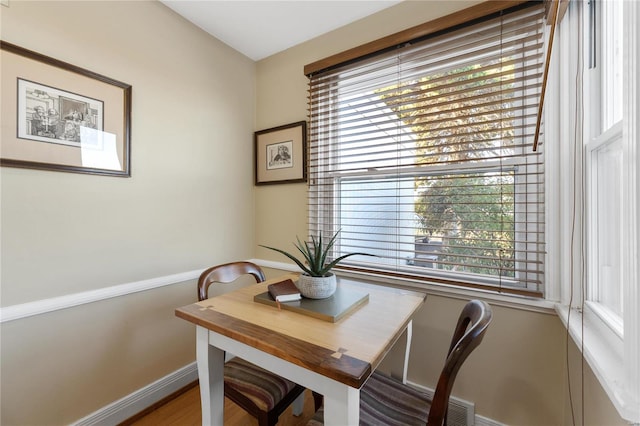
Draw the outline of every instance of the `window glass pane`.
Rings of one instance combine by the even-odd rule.
[[[603,132],[610,128],[616,123],[622,119],[622,113],[623,93],[622,89],[623,83],[622,73],[623,69],[623,18],[623,1],[604,1],[602,6],[603,16],[602,27],[600,32],[602,39],[601,43],[603,60],[602,63],[602,95],[604,108],[602,108],[603,122],[602,130]]]
[[[592,247],[595,270],[592,274],[588,299],[600,303],[616,315],[621,317],[623,313],[622,282],[622,254],[621,245],[624,237],[621,225],[623,208],[622,199],[623,178],[622,149],[622,136],[619,132],[614,140],[593,151],[592,156],[592,191],[594,211],[592,217],[594,224]]]

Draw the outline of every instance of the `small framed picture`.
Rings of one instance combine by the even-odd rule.
[[[302,121],[290,124],[255,132],[255,184],[259,185],[283,183],[305,182],[307,177],[306,152],[306,122]]]

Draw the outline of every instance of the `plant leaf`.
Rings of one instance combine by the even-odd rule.
[[[323,245],[322,233],[319,234],[317,239],[313,234],[310,242],[306,241],[301,241],[297,235],[294,245],[302,255],[307,265],[286,251],[276,248],[263,245],[259,246],[279,252],[295,262],[306,274],[316,277],[321,277],[326,275],[333,267],[346,258],[354,255],[375,256],[371,254],[359,252],[349,253],[339,257],[330,263],[325,265],[326,260],[334,245],[340,230],[338,230],[329,241],[324,248]]]
[[[324,265],[324,260],[322,244],[322,234],[320,233],[317,241],[312,235],[312,244],[314,248],[314,261],[316,273],[317,272],[322,269]]]
[[[324,271],[324,266],[326,262],[326,259],[330,252],[340,231],[339,229],[333,236],[327,245],[326,249],[324,250],[322,259],[321,263],[321,267]]]
[[[297,242],[296,246],[303,256],[306,261],[308,265],[309,270],[313,272],[316,268],[311,252],[311,251],[306,241],[304,243],[300,241],[300,240],[296,235]]]

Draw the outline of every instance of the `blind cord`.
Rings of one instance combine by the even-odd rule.
[[[397,200],[401,200],[401,186],[399,177],[400,173],[402,155],[399,148],[395,150],[396,157],[396,191],[395,195]],[[400,249],[400,216],[401,215],[400,208],[400,202],[395,202],[395,244],[396,250]],[[400,58],[400,53],[396,57],[396,89],[399,94],[402,90],[401,85],[402,80],[401,75],[401,68],[402,62]],[[401,129],[404,124],[401,119],[400,122],[396,123],[395,129],[396,135],[396,140],[400,141],[401,137]],[[396,260],[396,270],[400,270],[399,260]]]
[[[585,221],[582,219],[582,235],[580,247],[580,257],[581,285],[582,289],[580,293],[581,301],[580,300],[581,320],[581,348],[580,352],[581,356],[581,361],[580,365],[581,369],[581,425],[585,424],[585,398],[584,394],[585,388],[584,383],[585,371],[584,346],[584,310],[586,289],[586,265],[585,252],[586,230]],[[583,136],[579,141],[580,145],[579,155],[581,167],[580,194],[580,208],[580,217],[584,219],[586,210],[585,203],[586,194],[585,185],[585,157],[582,148],[584,144],[580,143],[584,139],[584,126],[582,125],[581,135]],[[581,93],[579,105],[580,120],[582,124],[585,120],[584,113],[584,77],[582,69],[584,65],[583,60],[582,50],[579,50],[579,69],[581,85]],[[579,48],[582,49],[581,38],[582,31],[580,32],[579,43]]]
[[[583,66],[582,41],[583,28],[581,19],[578,19],[578,49],[575,80],[575,106],[574,129],[573,176],[573,192],[570,265],[570,293],[565,342],[565,350],[568,388],[569,402],[571,410],[572,424],[576,425],[570,366],[569,346],[570,340],[570,323],[573,306],[575,281],[574,270],[575,266],[574,259],[576,254],[574,250],[576,228],[577,194],[581,195],[580,205],[582,217],[584,217],[584,180],[581,169],[580,183],[578,179],[577,165],[582,143],[578,135],[584,123],[583,80]],[[580,243],[580,253],[582,280],[581,291],[582,289],[580,308],[582,312],[581,319],[581,354],[584,354],[584,276],[584,238]],[[584,356],[582,355],[581,368],[581,424],[584,425]],[[584,158],[579,162],[584,167]]]
[[[504,90],[502,74],[503,74],[504,53],[503,46],[503,40],[504,18],[502,10],[500,13],[500,78],[500,99],[501,105],[504,105]],[[504,142],[504,115],[501,111],[500,118],[500,151],[499,166],[501,179],[503,175],[503,167],[502,154]],[[502,284],[503,266],[502,249],[498,253],[498,286],[499,284],[498,292],[502,293]],[[500,232],[502,237],[504,230],[504,209],[501,209],[500,220]],[[503,184],[499,185],[501,203],[504,203]]]

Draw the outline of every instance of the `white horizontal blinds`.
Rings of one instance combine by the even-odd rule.
[[[530,149],[535,129],[543,66],[544,46],[543,6],[539,5],[521,9],[362,60],[310,76],[309,101],[310,129],[309,199],[310,233],[328,235],[341,230],[334,256],[354,251],[369,252],[377,257],[352,256],[342,263],[347,266],[390,274],[416,277],[450,284],[473,286],[505,292],[533,295],[543,295],[544,221],[544,155],[541,142],[536,153]]]

